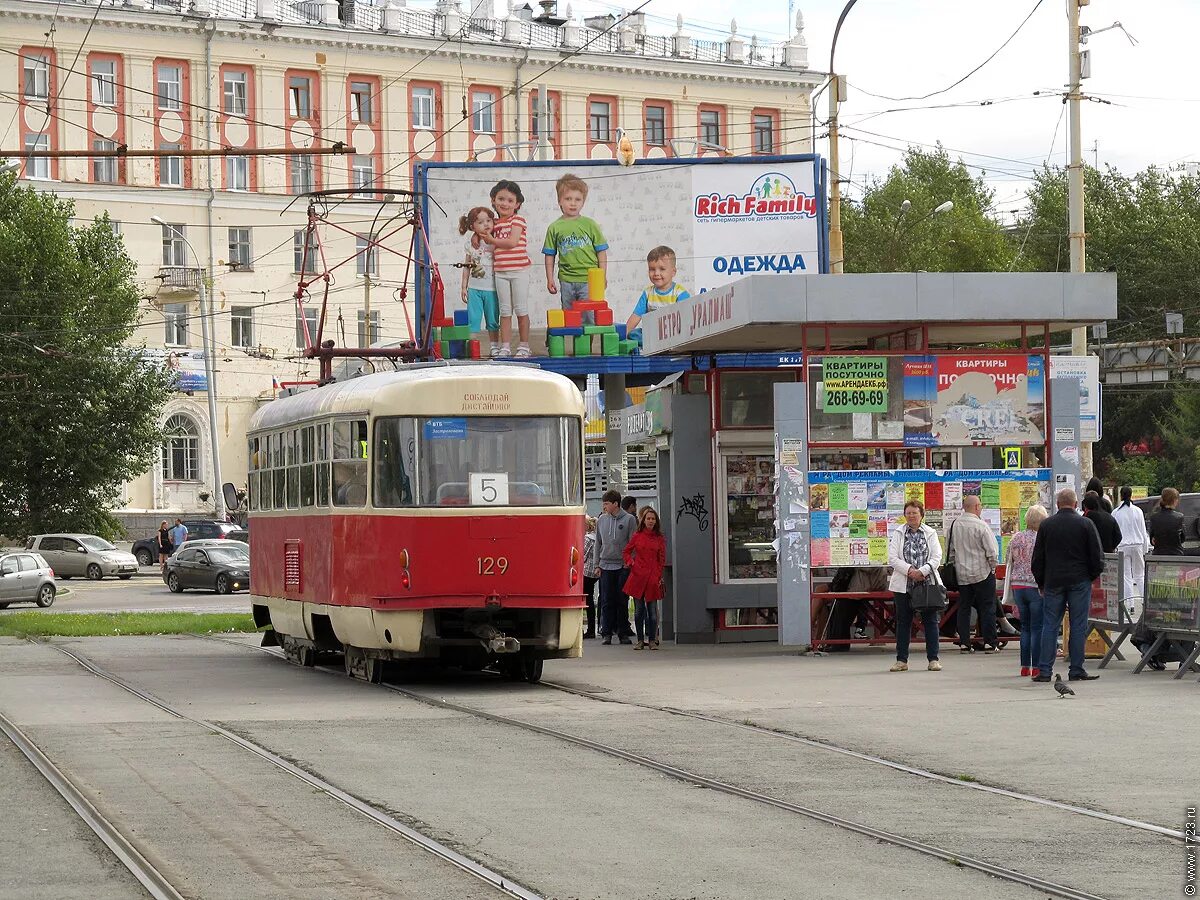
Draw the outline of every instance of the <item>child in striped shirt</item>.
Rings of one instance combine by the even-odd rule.
[[[491,235],[481,235],[481,239],[491,245],[493,253],[496,290],[499,302],[500,326],[500,343],[493,345],[493,356],[501,358],[513,355],[510,348],[512,336],[512,315],[517,317],[519,343],[515,355],[519,358],[528,358],[532,355],[529,346],[529,323],[528,298],[531,263],[527,250],[527,222],[518,213],[525,199],[519,185],[509,180],[501,180],[494,185],[490,192],[490,197],[497,216]]]

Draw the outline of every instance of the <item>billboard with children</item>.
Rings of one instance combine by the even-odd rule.
[[[626,168],[613,161],[569,161],[510,163],[424,163],[416,166],[416,189],[424,194],[424,212],[433,260],[438,264],[446,287],[447,311],[464,307],[480,283],[473,274],[459,286],[463,264],[483,250],[492,252],[501,326],[516,335],[519,327],[546,328],[548,310],[569,309],[572,302],[606,300],[619,324],[661,303],[678,302],[748,274],[764,271],[801,274],[827,271],[822,163],[816,156],[645,160]],[[493,210],[491,223],[477,213],[480,208]]]

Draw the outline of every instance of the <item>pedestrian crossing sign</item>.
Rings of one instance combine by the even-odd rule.
[[[1003,447],[1004,459],[1004,466],[1005,470],[1019,469],[1022,468],[1021,461],[1021,447]]]

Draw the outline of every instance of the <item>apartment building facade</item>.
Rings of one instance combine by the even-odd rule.
[[[808,69],[802,21],[788,43],[769,46],[731,31],[721,41],[652,32],[642,18],[584,22],[557,16],[552,2],[496,14],[481,3],[468,10],[444,0],[428,8],[345,0],[134,0],[112,7],[69,0],[0,0],[0,123],[9,123],[0,147],[62,151],[157,150],[158,157],[63,157],[25,160],[23,181],[74,200],[80,221],[107,214],[136,262],[146,297],[136,340],[180,370],[179,392],[162,412],[167,436],[159,464],[126,487],[124,512],[151,515],[212,510],[213,484],[199,303],[201,283],[208,287],[220,457],[224,479],[241,485],[246,467],[245,426],[255,409],[282,386],[315,378],[317,366],[302,357],[306,331],[315,332],[317,305],[300,314],[293,296],[300,273],[344,261],[331,275],[325,335],[344,347],[405,340],[413,318],[408,229],[372,246],[401,205],[386,192],[410,189],[413,162],[432,160],[599,159],[612,158],[620,130],[648,157],[794,153],[812,150],[809,97],[823,77]],[[348,193],[320,203],[327,222],[317,229],[323,261],[305,239],[310,192],[336,189]],[[170,153],[220,148],[221,156],[192,157]],[[299,155],[312,148],[354,151]]]

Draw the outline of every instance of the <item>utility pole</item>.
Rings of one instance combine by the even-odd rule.
[[[1069,26],[1069,83],[1067,96],[1069,119],[1069,161],[1068,168],[1070,272],[1083,273],[1086,268],[1085,251],[1084,180],[1082,154],[1081,125],[1082,74],[1080,34],[1080,8],[1088,4],[1091,0],[1066,0]],[[1072,356],[1086,356],[1088,352],[1086,326],[1072,329]],[[1090,478],[1093,472],[1091,443],[1080,441],[1080,469],[1083,478]]]
[[[838,118],[840,98],[840,79],[831,71],[828,97],[829,103],[830,181],[830,218],[829,237],[830,271],[834,274],[842,274],[844,269],[843,235],[841,225],[840,169]]]

